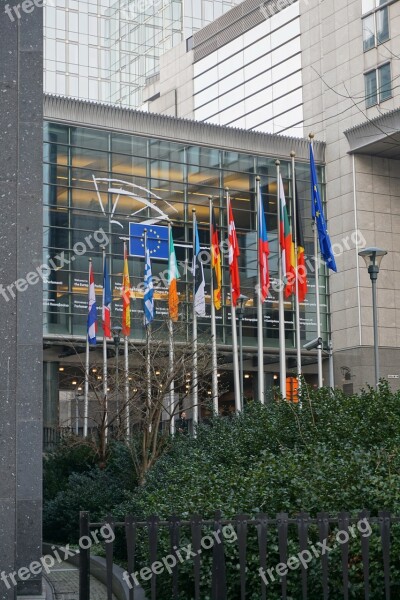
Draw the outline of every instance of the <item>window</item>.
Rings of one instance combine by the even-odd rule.
[[[389,10],[387,6],[382,8],[363,18],[363,48],[364,52],[381,44],[389,39]]]
[[[390,3],[391,0],[362,0],[362,14],[365,14],[385,5]]]
[[[390,63],[386,63],[376,69],[367,73],[364,75],[365,81],[365,90],[366,104],[367,108],[384,101],[391,97],[392,93],[391,82],[391,72]]]
[[[379,90],[380,101],[386,100],[392,96],[391,79],[391,74],[390,63],[387,63],[378,68]]]

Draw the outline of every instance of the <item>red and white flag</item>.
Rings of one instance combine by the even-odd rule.
[[[228,238],[229,260],[229,265],[232,293],[232,304],[236,307],[238,299],[240,295],[240,281],[238,257],[239,257],[240,253],[236,231],[230,199],[228,197],[228,213],[229,217]]]

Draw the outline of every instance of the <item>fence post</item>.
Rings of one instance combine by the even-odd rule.
[[[79,600],[90,600],[90,547],[86,549],[80,549],[79,568]],[[80,511],[80,540],[85,536],[89,537],[90,532],[89,527],[89,512]]]

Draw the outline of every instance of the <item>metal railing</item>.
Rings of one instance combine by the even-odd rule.
[[[203,519],[197,514],[184,521],[176,516],[164,521],[153,515],[145,521],[136,520],[133,516],[127,516],[124,522],[117,522],[111,517],[100,523],[91,523],[88,512],[80,512],[80,539],[90,539],[90,531],[106,526],[112,532],[124,532],[127,561],[127,578],[145,566],[160,565],[167,547],[170,557],[177,557],[179,549],[190,547],[190,558],[185,567],[187,582],[189,564],[192,589],[190,597],[201,600],[205,594],[213,600],[227,600],[229,588],[235,587],[238,600],[246,600],[250,580],[254,595],[254,561],[249,568],[250,553],[257,555],[256,573],[260,599],[275,598],[303,600],[348,600],[352,598],[396,600],[400,597],[400,582],[391,581],[391,570],[395,566],[400,573],[400,556],[391,556],[391,544],[395,538],[400,544],[400,517],[393,516],[387,511],[380,511],[377,517],[371,517],[369,511],[362,511],[356,516],[344,511],[334,517],[324,512],[318,513],[315,519],[304,512],[292,518],[283,512],[272,518],[261,512],[254,518],[241,513],[231,520],[223,519],[220,512],[216,512],[214,519]],[[159,580],[152,568],[147,569],[147,584],[151,600],[157,600],[157,591],[170,585],[169,599],[179,599],[181,560],[170,560],[168,580]],[[90,600],[90,548],[80,549],[79,588],[79,600]],[[105,543],[107,580],[107,600],[112,598],[115,540]],[[227,525],[235,535],[234,544],[227,544],[222,532]],[[221,541],[204,550],[203,541],[206,537]],[[129,600],[134,600],[136,584],[124,584],[129,592]],[[207,580],[211,586],[205,593],[203,569],[207,569]],[[313,562],[316,566],[311,577],[310,568]],[[335,554],[335,569],[331,571]],[[294,570],[294,560],[300,562]],[[354,595],[355,583],[359,591]],[[205,558],[208,548],[211,554]],[[378,583],[375,574],[379,572]]]

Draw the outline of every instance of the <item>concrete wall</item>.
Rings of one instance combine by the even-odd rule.
[[[43,296],[41,280],[35,285],[31,285],[24,291],[9,293],[7,302],[3,295],[0,299],[0,571],[12,572],[21,567],[27,567],[41,556],[42,504],[42,304]],[[0,281],[4,286],[24,277],[42,263],[42,144],[43,100],[42,9],[34,7],[29,14],[21,12],[21,18],[12,21],[2,9],[0,13],[0,198],[1,202],[0,237]],[[41,597],[41,577],[18,584],[18,597]],[[15,599],[17,592],[13,586],[8,591],[4,582],[0,580],[0,597],[4,600]]]
[[[192,119],[194,115],[193,60],[193,51],[186,52],[186,42],[183,42],[160,57],[160,79],[153,84],[144,89],[144,99],[146,100],[159,93],[160,97],[153,101],[147,103],[147,107],[149,112]]]
[[[378,281],[379,331],[381,349],[382,377],[392,373],[394,356],[399,364],[400,289],[399,262],[400,255],[399,218],[400,206],[399,161],[359,155],[349,156],[349,145],[343,131],[399,107],[399,94],[396,82],[400,73],[399,60],[392,58],[400,52],[400,2],[389,5],[391,40],[373,49],[363,53],[361,0],[341,0],[321,3],[317,0],[301,0],[301,16],[305,133],[314,132],[317,139],[326,142],[326,165],[328,229],[333,243],[344,250],[337,258],[339,273],[330,275],[332,326],[334,351],[344,351],[335,360],[337,374],[340,380],[340,367],[352,363],[354,367],[352,380],[356,389],[367,382],[373,384],[374,372],[369,348],[373,344],[371,284],[364,261],[358,257],[358,241],[369,246],[380,246],[390,253],[384,259]],[[392,65],[393,97],[377,107],[366,109],[364,98],[364,72],[390,59]],[[361,235],[354,235],[357,228]],[[400,366],[393,373],[400,373]]]

